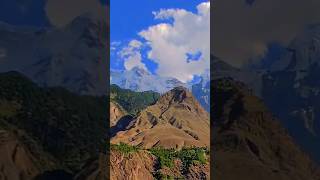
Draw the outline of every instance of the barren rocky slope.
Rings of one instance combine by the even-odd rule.
[[[209,151],[206,151],[210,143],[209,126],[209,115],[187,89],[182,87],[177,87],[161,96],[156,102],[151,104],[134,115],[130,118],[125,115],[121,117],[116,126],[118,131],[116,132],[111,140],[110,163],[110,178],[113,180],[168,179],[210,179],[209,164]],[[116,119],[120,113],[118,113],[122,108],[120,104],[110,106],[111,118]],[[126,91],[122,91],[122,97],[127,97],[126,93],[132,94],[132,92]],[[117,100],[121,103],[121,98]],[[134,99],[142,99],[138,97]],[[140,94],[137,96],[144,96]],[[121,125],[128,124],[125,126]]]
[[[232,180],[236,179],[253,180],[271,180],[315,180],[320,179],[318,167],[314,164],[306,154],[300,150],[300,149],[280,124],[272,115],[265,106],[262,101],[255,96],[242,84],[229,79],[217,80],[213,82],[213,112],[214,120],[212,124],[213,137],[213,145],[211,149],[214,153],[214,160],[213,165],[214,169],[213,178],[217,179]]]
[[[181,179],[200,180],[210,179],[210,168],[209,161],[203,162],[201,163],[195,160],[190,165],[186,167],[185,163],[185,159],[176,157],[171,159],[172,161],[172,166],[162,166],[161,164],[163,161],[164,156],[159,157],[155,155],[152,151],[148,150],[144,150],[140,149],[129,153],[128,152],[124,153],[122,150],[112,149],[110,156],[110,180],[138,180],[142,179],[151,180],[158,179],[156,180],[169,179]]]
[[[174,148],[180,149],[183,147],[188,147],[192,146],[203,147],[209,146],[210,140],[209,117],[208,113],[204,110],[187,89],[182,87],[177,87],[163,95],[155,104],[148,107],[144,110],[125,128],[117,133],[111,140],[111,142],[116,144],[122,142],[132,145],[147,148],[157,147]]]
[[[125,111],[120,105],[115,102],[110,102],[110,127],[111,127],[115,126],[120,119],[128,113],[126,112]]]
[[[39,157],[39,154],[34,153],[35,149],[32,151],[19,140],[16,135],[6,130],[0,130],[0,152],[1,156],[0,161],[0,179],[21,180],[25,180],[33,178],[40,173],[43,169],[50,168],[50,164],[49,163],[47,167],[43,164],[41,164],[41,159],[45,159],[45,156]],[[51,166],[54,166],[54,162],[52,161]]]

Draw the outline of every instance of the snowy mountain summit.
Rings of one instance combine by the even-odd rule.
[[[175,78],[169,77],[163,77],[156,75],[150,73],[142,68],[136,67],[130,70],[118,71],[111,71],[111,76],[110,78],[111,84],[115,84],[124,89],[129,89],[138,92],[148,91],[152,91],[162,93],[168,92],[176,87],[182,86],[188,88],[197,99],[202,106],[209,112],[210,110],[210,76],[209,70],[202,74],[200,81],[195,83],[184,83]]]
[[[153,91],[161,93],[164,93],[174,88],[179,86],[188,87],[188,85],[187,84],[182,82],[175,78],[167,77],[163,77],[156,75],[153,74],[147,71],[142,68],[136,67],[135,67],[130,70],[120,71],[111,70],[111,76],[110,78],[111,84],[115,84],[125,89],[130,89],[137,92],[148,91]]]

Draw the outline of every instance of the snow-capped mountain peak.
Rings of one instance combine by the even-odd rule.
[[[145,91],[153,91],[161,93],[167,92],[175,87],[182,86],[187,87],[187,84],[183,83],[177,79],[176,78],[164,77],[152,74],[144,69],[139,67],[135,67],[130,70],[126,70],[122,71],[111,70],[111,84],[115,84],[125,89],[130,89],[134,91],[140,92]]]
[[[42,86],[54,87],[55,86],[62,86],[74,92],[82,94],[103,95],[106,93],[107,85],[107,66],[106,62],[107,53],[105,48],[106,44],[107,24],[103,20],[91,19],[87,16],[79,16],[63,28],[57,28],[53,27],[47,28],[35,28],[19,27],[8,25],[4,23],[0,23],[0,47],[2,54],[0,65],[0,72],[5,72],[14,70],[24,74],[38,84]]]
[[[184,83],[175,78],[169,77],[164,77],[157,75],[151,73],[144,69],[137,67],[135,67],[130,70],[126,70],[122,71],[111,70],[111,74],[110,81],[111,79],[111,84],[115,84],[122,88],[131,90],[139,92],[146,91],[153,91],[161,93],[164,93],[169,91],[176,87],[182,86],[187,88],[192,92],[203,107],[209,112],[210,110],[210,70],[206,71],[205,73],[201,75],[201,80],[197,83]]]
[[[142,68],[140,68],[136,66],[137,67],[132,68],[132,72],[134,72],[137,76],[141,77],[146,76],[150,76],[151,74],[151,73]]]

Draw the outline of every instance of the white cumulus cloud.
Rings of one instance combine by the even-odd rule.
[[[157,12],[153,12],[155,19],[166,20],[173,20],[172,23],[161,23],[149,27],[138,34],[146,40],[151,49],[148,53],[148,58],[158,64],[158,68],[155,72],[161,76],[167,76],[174,77],[183,82],[191,81],[195,75],[199,75],[209,69],[210,61],[210,2],[203,2],[197,6],[197,12],[195,13],[187,11],[183,9],[162,9]],[[199,52],[202,54],[197,61],[188,61],[188,57],[187,54],[195,54]],[[139,56],[135,57],[138,59]]]
[[[142,44],[143,43],[137,40],[131,40],[128,45],[129,46],[124,47],[118,54],[120,57],[124,59],[124,65],[126,70],[130,70],[135,67],[144,68],[142,69],[148,70],[146,66],[142,61],[141,52],[140,52]]]
[[[213,2],[213,11],[214,15],[212,20],[214,25],[212,31],[214,35],[213,48],[212,54],[233,65],[240,67],[251,59],[259,59],[264,56],[268,44],[276,42],[284,46],[288,46],[292,40],[310,24],[318,24],[320,21],[320,0],[255,0],[251,6],[247,5],[245,0],[221,0]]]
[[[139,48],[143,45],[142,42],[134,39],[135,40],[130,41],[129,46],[130,47],[135,48]]]

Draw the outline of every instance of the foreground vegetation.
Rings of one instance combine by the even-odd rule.
[[[121,143],[117,145],[113,144],[111,144],[111,149],[114,150],[118,151],[126,155],[129,155],[131,153],[136,152],[140,149],[139,148],[135,146],[131,146],[121,142]]]
[[[171,149],[167,149],[159,147],[148,149],[143,149],[136,146],[131,146],[124,143],[121,143],[116,145],[114,144],[111,145],[111,150],[115,150],[120,152],[124,154],[125,155],[129,155],[130,153],[134,153],[140,150],[146,150],[157,158],[160,168],[161,169],[166,167],[171,168],[173,168],[175,164],[174,163],[175,160],[181,160],[182,164],[182,170],[186,173],[191,165],[202,164],[206,164],[208,161],[209,154],[209,150],[207,148],[197,147],[184,148],[180,150]],[[155,175],[156,180],[157,179],[178,179],[175,177],[169,177],[171,176],[161,174],[158,170]]]
[[[158,148],[153,148],[149,150],[152,154],[158,158],[161,167],[167,167],[172,168],[174,165],[174,160],[176,159],[180,159],[183,165],[183,169],[186,170],[192,165],[198,163],[203,164],[207,163],[207,156],[209,155],[209,151],[205,148],[194,147],[190,148],[184,148],[180,150],[168,149],[161,148],[157,147]]]

